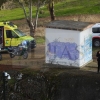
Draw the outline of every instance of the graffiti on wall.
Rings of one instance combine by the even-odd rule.
[[[66,58],[71,60],[75,60],[79,58],[79,51],[77,49],[77,44],[76,43],[64,42],[52,42],[48,44],[48,52],[51,53],[54,57],[55,58],[60,58],[61,59]],[[49,55],[48,54],[48,56],[49,56]]]
[[[76,60],[79,59],[79,51],[77,49],[77,44],[76,43],[64,42],[57,41],[53,41],[53,42],[48,43],[47,48],[47,55],[46,55],[49,59],[49,63],[53,63],[65,65],[70,65],[73,63],[70,61],[74,61],[72,62],[76,63]],[[65,60],[66,59],[68,60]]]
[[[49,59],[47,59],[49,63],[67,65],[69,66],[74,65],[78,66],[79,64],[79,60],[83,61],[81,62],[84,63],[85,63],[93,58],[91,58],[92,52],[92,48],[91,50],[92,46],[92,41],[91,36],[86,36],[88,37],[84,37],[83,42],[81,45],[77,45],[74,41],[73,43],[69,41],[65,42],[61,42],[56,40],[57,41],[49,42],[47,45],[46,57]]]
[[[84,58],[85,62],[90,60],[92,56],[92,36],[90,35],[84,38]]]

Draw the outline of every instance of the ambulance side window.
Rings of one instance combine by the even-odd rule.
[[[6,30],[6,34],[7,38],[18,38],[17,34],[14,32],[10,30]]]
[[[7,38],[12,38],[12,35],[11,30],[6,30],[6,34]]]
[[[92,28],[92,32],[95,33],[100,33],[100,28],[96,27],[98,28]]]

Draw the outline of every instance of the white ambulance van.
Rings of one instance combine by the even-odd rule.
[[[92,36],[93,46],[98,47],[100,47],[100,23],[96,23],[92,28]]]

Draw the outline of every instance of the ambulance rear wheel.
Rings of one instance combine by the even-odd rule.
[[[0,62],[2,59],[2,54],[0,54]]]
[[[28,52],[26,52],[28,51],[24,52],[23,57],[25,59],[29,58],[28,57]]]
[[[11,53],[10,52],[10,57],[13,58],[15,57],[15,55]]]
[[[100,47],[100,39],[94,39],[93,42],[93,46],[96,47]]]

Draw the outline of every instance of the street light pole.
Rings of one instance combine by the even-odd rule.
[[[3,96],[4,100],[6,100],[6,96],[5,89],[6,89],[5,86],[6,88],[5,83],[5,72],[3,72]]]
[[[2,75],[3,79],[3,96],[4,100],[6,100],[6,90],[7,80],[12,78],[10,76],[7,72],[4,71]]]

